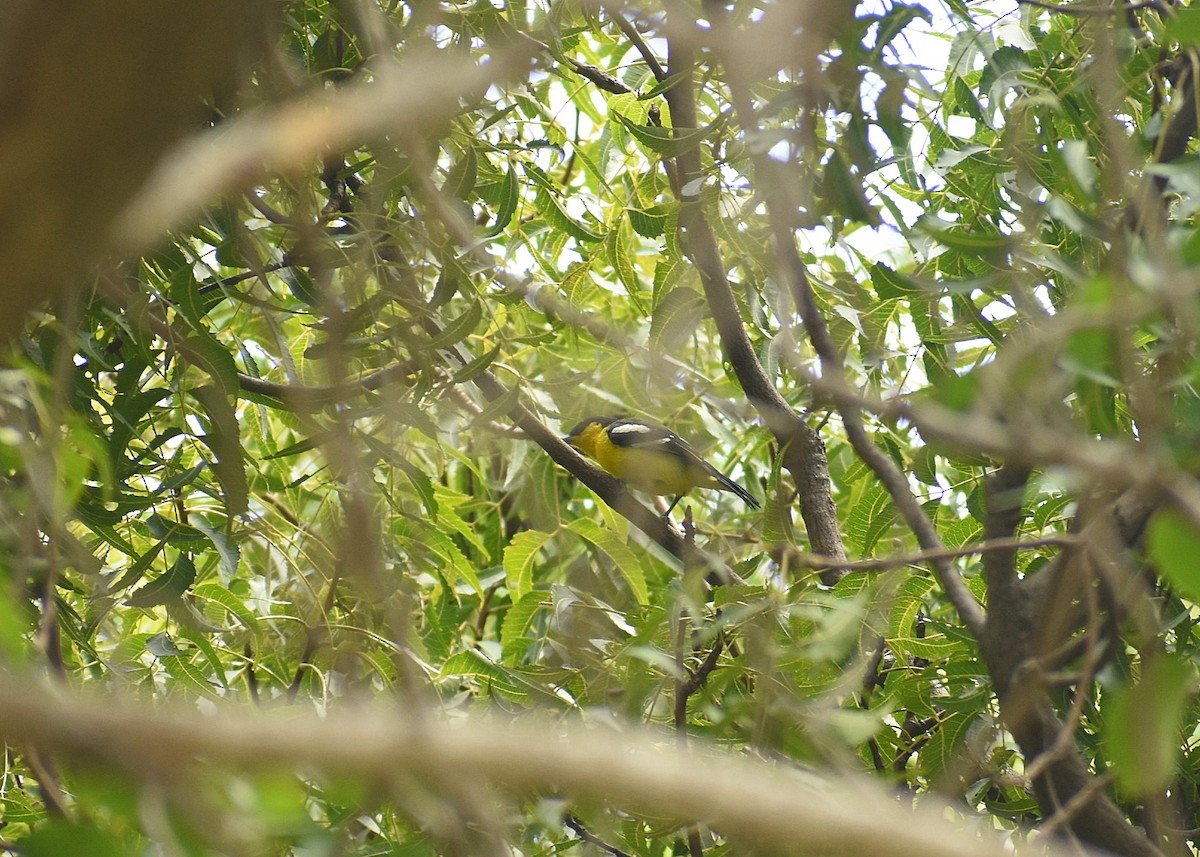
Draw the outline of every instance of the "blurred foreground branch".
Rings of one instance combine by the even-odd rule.
[[[0,734],[7,742],[32,743],[60,757],[71,754],[119,765],[145,778],[168,781],[188,774],[193,760],[238,769],[263,769],[302,765],[328,775],[349,775],[395,785],[413,774],[444,782],[451,772],[465,782],[486,781],[506,789],[554,792],[653,815],[703,821],[729,838],[789,853],[840,852],[900,857],[1012,857],[1011,842],[947,823],[948,806],[930,798],[909,811],[888,790],[865,778],[830,779],[692,745],[680,749],[672,736],[635,728],[623,733],[577,724],[534,722],[526,715],[520,724],[481,718],[448,724],[402,716],[393,709],[346,708],[321,716],[287,711],[261,712],[222,706],[219,718],[181,709],[148,708],[115,697],[52,692],[36,681],[5,676],[0,677]],[[1039,847],[1039,853],[1055,855],[1066,851]]]

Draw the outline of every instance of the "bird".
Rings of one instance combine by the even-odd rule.
[[[736,495],[754,510],[761,505],[748,491],[706,461],[683,439],[667,428],[632,418],[593,416],[580,421],[562,440],[594,460],[607,472],[639,490],[658,495],[675,495],[675,499],[664,514],[665,518],[687,492],[694,488],[711,488],[728,491]]]

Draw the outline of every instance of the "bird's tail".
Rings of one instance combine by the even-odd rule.
[[[717,483],[719,488],[733,493],[745,502],[751,509],[758,509],[760,504],[749,491],[723,474],[713,469],[713,476]]]

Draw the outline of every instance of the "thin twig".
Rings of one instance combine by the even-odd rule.
[[[1081,540],[1070,533],[1033,539],[1011,538],[991,539],[957,548],[945,547],[931,550],[853,561],[837,561],[832,558],[791,549],[782,557],[790,564],[815,570],[832,569],[851,571],[867,571],[925,564],[933,560],[951,559],[1002,550],[1024,550],[1053,546],[1062,547],[1078,545]]]
[[[620,6],[612,2],[604,2],[603,7],[621,31],[634,46],[645,62],[656,80],[661,83],[668,77],[666,72],[637,29],[624,15]]]
[[[1017,0],[1018,5],[1026,5],[1066,15],[1104,17],[1127,12],[1152,9],[1161,13],[1165,12],[1164,4],[1158,0],[1149,0],[1126,4],[1115,4],[1103,6],[1067,5],[1053,3],[1046,0]]]
[[[579,818],[568,813],[563,819],[563,823],[574,832],[585,842],[595,845],[614,857],[632,857],[626,853],[602,840],[589,831]]]
[[[1096,793],[1104,790],[1113,781],[1115,773],[1111,770],[1096,776],[1077,792],[1053,815],[1040,826],[1039,830],[1048,837],[1070,822],[1076,815],[1086,807]]]

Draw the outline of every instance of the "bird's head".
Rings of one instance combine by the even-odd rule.
[[[588,455],[594,455],[597,439],[602,432],[618,418],[612,417],[604,417],[594,416],[586,418],[573,427],[563,439],[567,444]]]

